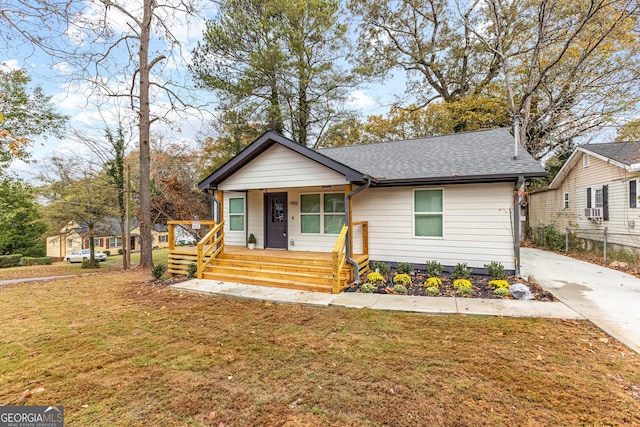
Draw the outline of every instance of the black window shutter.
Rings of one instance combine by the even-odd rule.
[[[602,189],[603,195],[603,220],[607,221],[609,220],[609,216],[608,195],[608,185],[604,185]]]
[[[636,208],[637,206],[637,181],[635,180],[630,180],[629,183],[629,204],[630,208]]]
[[[587,208],[591,208],[592,206],[592,195],[591,188],[587,188]]]

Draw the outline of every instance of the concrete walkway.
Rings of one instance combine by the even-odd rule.
[[[560,302],[550,302],[441,297],[418,297],[395,295],[352,293],[331,294],[284,289],[199,279],[173,284],[172,289],[198,292],[208,294],[289,304],[302,304],[322,307],[337,306],[352,308],[368,308],[378,310],[387,310],[426,313],[431,314],[449,314],[453,313],[481,315],[495,315],[509,317],[533,317],[575,319],[585,318]]]
[[[28,278],[14,279],[4,280],[0,280],[0,286],[5,285],[23,283],[31,282],[36,281],[43,281],[63,278],[72,277],[76,275],[63,275],[61,276],[54,276],[42,277]]]
[[[597,326],[635,351],[640,353],[640,279],[622,272],[546,251],[530,248],[521,248],[521,272],[524,277],[530,277],[555,296],[566,305],[592,322]]]

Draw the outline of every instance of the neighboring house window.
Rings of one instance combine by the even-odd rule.
[[[229,198],[229,223],[230,221],[229,230],[232,231],[244,231],[245,219],[245,207],[244,198]]]
[[[630,208],[634,208],[638,207],[639,202],[638,199],[638,180],[630,180],[629,183],[629,204]]]
[[[587,208],[602,208],[602,220],[609,221],[608,196],[608,187],[609,186],[605,185],[601,187],[591,187],[587,188]]]
[[[414,190],[414,235],[420,237],[443,237],[443,190]]]
[[[118,237],[110,237],[109,240],[109,247],[122,247],[122,239]]]
[[[51,246],[53,247],[57,246],[57,238],[55,238],[51,240]]]
[[[304,194],[300,196],[301,233],[310,234],[320,234],[322,231],[325,234],[339,234],[343,227],[345,222],[345,216],[344,193],[319,193],[317,194]]]
[[[585,154],[587,153],[583,154],[583,167],[585,168],[589,166],[590,162],[590,158],[589,154]]]
[[[73,246],[73,239],[68,239],[67,242],[67,246],[68,248],[72,248]]]
[[[164,243],[168,242],[168,236],[166,235],[160,235],[158,238],[158,239],[160,243]]]
[[[94,238],[94,247],[102,247],[103,245],[103,239],[101,238]]]
[[[564,209],[568,209],[569,207],[569,193],[567,192],[565,192],[563,196],[563,199]]]

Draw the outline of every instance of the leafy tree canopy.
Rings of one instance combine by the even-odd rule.
[[[50,134],[58,136],[62,134],[67,117],[56,112],[55,106],[51,103],[51,97],[44,94],[41,87],[29,88],[30,78],[24,70],[14,70],[8,71],[0,68],[0,162],[7,162],[14,158],[28,158],[27,148],[33,137],[41,137]]]
[[[0,183],[0,254],[21,254],[25,256],[45,256],[45,246],[43,235],[47,228],[42,219],[30,186],[17,179],[4,178]]]

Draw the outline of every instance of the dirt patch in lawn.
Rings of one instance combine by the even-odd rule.
[[[640,357],[587,322],[454,315],[436,316],[393,312],[271,304],[175,292],[163,286],[149,284],[149,273],[133,272],[108,273],[0,288],[0,404],[65,405],[65,420],[69,425],[320,426],[330,425],[353,426],[436,426],[640,425]]]

